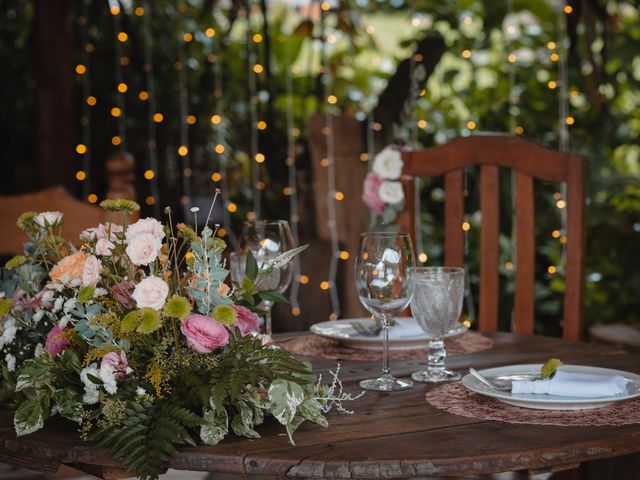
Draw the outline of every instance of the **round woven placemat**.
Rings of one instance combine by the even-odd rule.
[[[288,340],[280,345],[283,349],[292,354],[316,358],[323,358],[336,360],[369,361],[379,361],[382,357],[381,352],[376,350],[366,350],[343,346],[339,342],[314,335],[306,335]],[[475,332],[466,332],[460,335],[445,339],[447,354],[450,356],[474,353],[492,348],[493,340]],[[390,360],[409,360],[426,358],[427,353],[426,349],[415,349],[411,350],[400,350],[390,351]]]
[[[472,418],[486,420],[495,420],[509,423],[541,425],[570,426],[617,426],[640,423],[640,398],[614,403],[608,406],[589,410],[535,410],[508,405],[492,398],[486,397],[470,391],[460,382],[456,382],[439,386],[429,391],[426,395],[427,402],[434,407],[452,414]]]

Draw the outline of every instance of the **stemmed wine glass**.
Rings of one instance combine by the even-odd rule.
[[[463,304],[465,284],[465,273],[463,268],[453,267],[418,267],[410,269],[410,273],[414,286],[414,293],[411,303],[412,314],[424,332],[429,336],[428,349],[428,358],[426,370],[414,372],[411,376],[414,381],[427,383],[451,381],[461,379],[460,373],[445,369],[446,350],[444,342],[445,335],[456,326],[461,314]]]
[[[255,287],[259,291],[275,291],[283,294],[291,282],[293,274],[293,260],[285,265],[268,271],[266,267],[269,261],[283,253],[295,247],[289,224],[284,220],[259,220],[244,222],[240,239],[240,251],[232,253],[230,257],[231,275],[233,281],[241,282],[245,274],[247,252],[251,252],[255,258],[258,266],[258,274]],[[265,320],[265,334],[272,335],[271,309],[274,302],[270,300],[262,300],[259,307],[266,311]]]
[[[390,372],[388,362],[388,334],[390,324],[395,316],[407,307],[413,293],[413,286],[409,277],[409,268],[416,266],[411,239],[408,234],[376,232],[362,233],[355,271],[355,278],[360,301],[368,311],[380,318],[382,322],[383,354],[382,372],[380,377],[361,381],[360,387],[367,390],[387,391],[408,389],[414,384],[410,381],[393,378]]]

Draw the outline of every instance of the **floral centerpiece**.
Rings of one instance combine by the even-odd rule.
[[[364,182],[362,198],[372,214],[372,227],[382,224],[391,224],[396,220],[398,213],[404,208],[404,192],[400,179],[404,165],[401,154],[401,148],[393,144],[384,148],[374,157],[371,170],[367,175]]]
[[[155,478],[165,470],[169,457],[181,445],[216,444],[230,432],[249,438],[259,438],[256,428],[270,414],[283,425],[289,437],[305,419],[326,427],[325,413],[334,406],[343,411],[340,401],[351,397],[342,393],[336,373],[332,386],[323,386],[308,366],[271,344],[271,339],[257,333],[262,312],[256,307],[264,298],[280,300],[277,293],[256,291],[258,270],[253,257],[248,256],[245,280],[230,287],[224,283],[228,273],[221,256],[226,245],[208,226],[200,232],[183,224],[173,225],[169,209],[167,226],[149,217],[127,225],[128,216],[140,208],[134,201],[106,200],[100,205],[109,211],[109,222],[82,232],[79,250],[61,236],[62,216],[59,212],[24,213],[17,224],[30,237],[23,254],[8,261],[0,285],[0,361],[1,367],[0,404],[13,410],[17,436],[36,432],[54,414],[78,423],[81,436],[110,448],[112,455],[142,478]],[[273,260],[274,268],[292,258],[301,248],[288,252]]]

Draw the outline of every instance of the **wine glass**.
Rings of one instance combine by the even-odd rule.
[[[409,268],[416,266],[411,239],[408,234],[377,232],[362,233],[355,271],[355,279],[360,301],[367,310],[382,320],[383,355],[382,373],[380,377],[361,381],[360,387],[367,390],[386,391],[409,389],[413,384],[410,380],[395,379],[390,372],[388,362],[388,334],[390,324],[395,316],[407,307],[413,293],[413,287],[409,277]]]
[[[410,269],[410,273],[414,286],[414,293],[411,303],[412,314],[424,332],[429,336],[428,349],[428,358],[426,370],[414,372],[411,376],[414,381],[427,383],[451,381],[461,379],[461,374],[445,369],[446,350],[444,342],[445,335],[456,326],[461,314],[464,296],[465,284],[465,273],[463,268],[453,267],[418,267]]]
[[[240,251],[230,254],[231,276],[233,281],[241,282],[245,275],[246,259],[248,251],[252,253],[256,260],[258,268],[258,273],[255,286],[258,291],[275,291],[283,294],[291,282],[293,274],[293,261],[289,261],[286,265],[267,271],[268,262],[283,253],[294,248],[294,242],[288,222],[284,220],[259,220],[244,222],[240,239]],[[270,300],[262,300],[259,307],[266,311],[265,320],[265,334],[272,335],[271,309],[274,302]]]

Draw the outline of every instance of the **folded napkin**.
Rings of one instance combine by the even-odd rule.
[[[512,382],[512,394],[546,394],[560,396],[584,398],[594,398],[614,396],[619,395],[626,392],[627,379],[620,375],[591,374],[568,372],[558,369],[552,379],[528,381],[522,380],[517,380]]]

